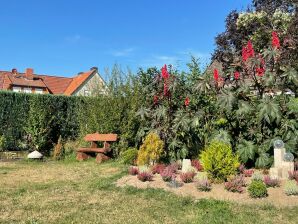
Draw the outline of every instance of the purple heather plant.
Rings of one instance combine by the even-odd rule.
[[[137,176],[138,179],[143,182],[150,181],[152,181],[153,177],[152,173],[151,173],[147,171],[142,171],[144,172],[140,172]]]
[[[161,174],[166,167],[166,165],[164,164],[156,164],[151,168],[153,169],[151,169],[153,174]]]
[[[192,171],[187,171],[189,172],[181,173],[180,175],[180,179],[185,183],[189,183],[193,182],[194,178],[196,174],[196,173]]]
[[[253,169],[244,169],[243,173],[245,177],[251,177],[253,175],[254,171]]]
[[[175,171],[171,165],[167,167],[160,173],[160,174],[162,178],[165,182],[168,182],[172,180],[173,176],[175,176]]]
[[[244,176],[242,175],[238,175],[240,176],[236,176],[232,178],[227,182],[225,184],[225,189],[231,192],[235,192],[242,193],[244,191],[243,188],[246,184],[245,183]]]
[[[138,167],[132,166],[130,166],[128,170],[128,172],[130,175],[134,175],[134,176],[138,174],[139,172],[139,171]]]
[[[203,191],[208,192],[206,191],[211,191],[212,187],[210,181],[207,179],[200,179],[202,180],[198,180],[197,187],[197,188],[199,191]]]
[[[276,178],[272,178],[268,175],[267,175],[263,177],[263,182],[265,183],[266,187],[274,187],[272,188],[276,187],[279,187],[280,185],[280,180]]]

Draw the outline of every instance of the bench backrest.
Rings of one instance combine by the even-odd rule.
[[[113,142],[117,141],[117,134],[103,134],[95,133],[93,134],[87,134],[84,139],[85,141],[94,142],[98,141],[107,142]]]

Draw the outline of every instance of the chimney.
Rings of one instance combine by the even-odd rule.
[[[26,69],[25,78],[27,78],[29,80],[33,80],[33,69],[32,68],[28,68]]]
[[[98,67],[93,67],[89,70],[94,70],[98,71]]]
[[[18,73],[16,68],[13,68],[11,72],[13,75],[17,75]]]

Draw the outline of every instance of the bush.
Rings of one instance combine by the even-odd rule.
[[[53,157],[54,160],[59,160],[63,159],[64,155],[64,148],[62,142],[62,137],[60,136],[56,145],[54,146]]]
[[[196,174],[195,172],[189,171],[190,172],[181,173],[180,175],[180,179],[183,180],[181,181],[185,183],[189,183],[193,182],[194,178]]]
[[[230,145],[224,142],[216,140],[213,140],[209,146],[201,153],[200,157],[200,161],[202,162],[205,173],[206,171],[210,177],[211,178],[217,181],[225,181],[229,176],[237,174],[236,173],[237,169],[239,166],[239,159],[238,155],[234,154]]]
[[[151,170],[153,174],[161,174],[164,170],[166,167],[166,165],[164,164],[155,164],[152,168]]]
[[[177,176],[175,174],[175,169],[174,171],[173,167],[169,166],[165,168],[160,174],[162,178],[165,182],[168,182],[172,180],[173,178],[173,177]]]
[[[129,167],[128,172],[130,175],[134,175],[132,176],[138,175],[139,171],[138,167],[132,166],[130,167]]]
[[[253,180],[250,185],[249,184],[248,190],[250,197],[255,198],[260,198],[268,196],[266,185],[261,181],[259,180]]]
[[[195,169],[196,167],[196,170],[200,172],[201,171],[203,171],[203,167],[199,160],[191,160],[191,164]]]
[[[252,176],[252,180],[259,181],[263,181],[263,176],[264,178],[263,174],[259,171],[255,171],[257,172],[254,172]]]
[[[148,181],[152,181],[153,177],[152,173],[148,172],[149,171],[146,171],[138,173],[137,177],[140,181],[144,182]]]
[[[296,181],[294,180],[288,180],[285,185],[284,190],[285,194],[289,196],[292,195],[298,195],[298,185]]]
[[[158,161],[162,154],[164,149],[164,143],[159,137],[156,133],[150,132],[146,137],[138,153],[137,164],[140,165],[149,165]]]
[[[225,184],[225,189],[231,192],[235,192],[242,193],[243,191],[243,187],[245,186],[245,182],[244,177],[243,175],[239,175],[241,176],[236,176],[232,178],[227,182]]]
[[[272,188],[276,187],[279,187],[280,185],[280,180],[276,178],[272,178],[268,175],[266,175],[265,177],[264,175],[263,182],[265,183],[266,187],[274,187]]]
[[[76,153],[76,152],[80,146],[80,142],[78,141],[73,141],[69,140],[71,141],[66,141],[63,146],[64,150],[65,157],[69,157],[75,155]]]
[[[130,148],[120,154],[120,159],[121,163],[126,164],[134,165],[138,155],[138,150],[135,148]]]

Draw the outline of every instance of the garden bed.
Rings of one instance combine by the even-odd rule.
[[[183,184],[183,186],[178,188],[172,188],[168,186],[166,182],[163,181],[160,175],[155,174],[152,181],[146,182],[142,182],[136,178],[138,176],[130,176],[132,175],[125,176],[118,180],[116,184],[119,188],[120,187],[130,186],[143,189],[150,188],[154,188],[163,189],[167,191],[170,191],[178,195],[186,196],[190,196],[198,199],[209,198],[219,200],[223,200],[230,201],[243,204],[271,204],[275,206],[281,207],[292,206],[298,206],[298,196],[287,196],[283,190],[285,181],[281,181],[281,186],[276,188],[268,188],[268,197],[260,199],[254,199],[250,198],[247,192],[247,186],[243,193],[233,193],[228,191],[224,189],[224,184],[212,184],[212,190],[209,192],[202,192],[197,190],[196,185],[196,180],[192,183]],[[246,178],[246,182],[250,183],[249,178]]]

